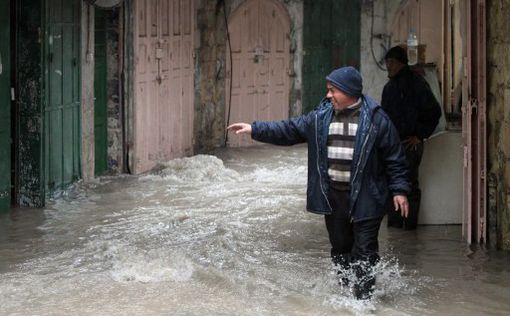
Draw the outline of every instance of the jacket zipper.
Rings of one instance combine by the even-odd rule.
[[[327,203],[330,210],[331,211],[333,211],[328,198],[326,194],[322,185],[322,180],[320,168],[319,163],[319,154],[320,154],[319,150],[318,131],[318,116],[319,115],[315,114],[315,125],[316,141],[317,161],[316,165],[317,167],[317,171],[319,175],[319,177],[321,192],[323,195]]]

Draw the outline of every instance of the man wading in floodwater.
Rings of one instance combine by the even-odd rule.
[[[335,70],[327,76],[327,95],[316,109],[305,115],[281,121],[256,121],[251,124],[237,123],[230,125],[227,129],[238,134],[250,134],[253,140],[279,145],[289,145],[308,142],[308,161],[307,210],[314,213],[325,215],[325,221],[332,247],[331,252],[332,260],[338,268],[339,282],[343,285],[352,285],[354,296],[358,299],[369,299],[374,289],[375,279],[372,269],[379,259],[378,250],[378,234],[381,222],[386,212],[385,205],[388,194],[392,194],[395,211],[400,211],[402,216],[407,217],[408,211],[407,195],[410,191],[405,157],[397,131],[386,114],[373,99],[362,94],[362,77],[354,67],[344,67]],[[353,269],[356,280],[350,284],[348,276]]]

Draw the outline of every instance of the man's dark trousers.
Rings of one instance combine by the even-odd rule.
[[[367,220],[356,222],[352,222],[349,214],[349,192],[330,189],[329,196],[329,200],[333,211],[331,215],[326,215],[325,218],[326,225],[332,247],[331,252],[332,259],[335,264],[339,265],[343,272],[352,271],[355,273],[357,281],[353,285],[354,295],[359,299],[369,299],[376,281],[372,269],[379,259],[378,250],[378,234],[382,218]],[[342,283],[346,283],[345,279]]]

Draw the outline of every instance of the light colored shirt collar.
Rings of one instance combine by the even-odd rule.
[[[356,102],[341,110],[334,110],[336,116],[337,115],[341,113],[345,113],[350,112],[359,108],[362,101],[362,100],[361,96]]]
[[[346,108],[348,109],[352,109],[356,108],[360,105],[362,100],[360,96],[356,102]]]

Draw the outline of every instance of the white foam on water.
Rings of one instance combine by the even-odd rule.
[[[211,155],[198,155],[194,156],[176,159],[161,163],[162,169],[157,175],[161,176],[166,181],[174,181],[179,183],[188,182],[202,182],[231,181],[239,180],[239,174],[235,171],[225,167],[223,161],[216,157]],[[140,178],[141,181],[146,181],[155,180],[156,175],[147,175]]]
[[[118,282],[140,282],[144,283],[172,281],[179,282],[186,282],[190,280],[193,274],[194,269],[191,261],[187,259],[184,255],[170,251],[158,250],[151,250],[147,251],[137,248],[123,247],[108,249],[107,254],[111,260],[112,266],[110,272],[112,279]]]

